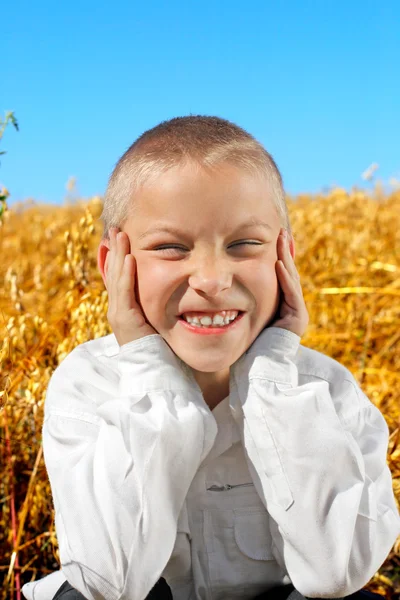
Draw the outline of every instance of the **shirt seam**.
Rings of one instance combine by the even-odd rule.
[[[136,348],[141,349],[145,345],[154,345],[159,343],[160,339],[163,339],[160,334],[153,334],[150,336],[146,336],[142,338],[138,338],[137,340],[133,340],[125,345],[127,346],[130,344],[132,345],[129,347],[123,348],[123,346],[121,347],[115,356],[120,356],[131,351],[131,350]]]
[[[99,351],[94,353],[90,351],[86,344],[86,343],[76,346],[72,352],[75,351],[74,350],[78,352],[83,351],[91,357],[96,358],[97,360],[101,357],[110,358],[117,358],[124,354],[128,353],[134,349],[142,349],[143,345],[155,345],[159,343],[159,338],[164,338],[159,334],[153,334],[150,336],[146,336],[126,343],[126,347],[129,343],[133,345],[129,348],[127,347],[123,349],[122,350],[123,346],[120,346],[116,351],[111,354],[109,354],[107,350],[113,346],[111,342]],[[133,346],[134,342],[137,345]],[[94,339],[89,341],[95,341]]]
[[[275,383],[288,384],[294,387],[291,383],[290,378],[282,380],[280,379],[276,379],[275,377],[271,376],[271,377],[263,375],[252,375],[250,376],[249,377],[249,381],[256,380],[254,379],[260,380],[267,381]]]
[[[97,415],[90,415],[87,413],[83,414],[76,414],[72,412],[67,412],[61,409],[55,408],[49,408],[45,416],[45,420],[52,416],[58,416],[64,418],[85,422],[93,425],[99,427],[101,418]]]

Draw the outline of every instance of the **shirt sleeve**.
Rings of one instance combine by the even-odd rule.
[[[400,532],[400,520],[393,492],[391,473],[386,461],[389,436],[388,426],[381,412],[361,391],[350,372],[342,382],[340,398],[336,399],[337,404],[347,408],[341,416],[337,410],[331,396],[328,382],[324,380],[298,385],[298,370],[293,359],[299,347],[300,336],[280,328],[269,328],[262,333],[234,368],[231,378],[231,406],[233,414],[241,430],[248,463],[256,488],[269,513],[274,557],[287,573],[296,589],[306,597],[346,597],[365,586],[385,561]]]
[[[62,569],[69,583],[89,600],[143,600],[158,580],[172,553],[177,533],[178,518],[193,477],[214,443],[218,428],[197,384],[181,367],[181,363],[160,335],[152,335],[124,345],[116,358],[118,370],[110,368],[109,359],[100,361],[81,346],[68,355],[54,373],[49,383],[46,397],[43,430],[43,450],[55,508],[55,523]]]

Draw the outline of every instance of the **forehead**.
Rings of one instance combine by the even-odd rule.
[[[152,224],[157,225],[157,221],[186,224],[192,223],[193,230],[216,228],[230,228],[250,219],[267,221],[272,227],[279,226],[279,219],[273,199],[271,185],[265,177],[251,173],[227,163],[211,168],[205,168],[196,164],[190,164],[176,166],[161,174],[141,187],[135,195],[131,223],[136,233]]]

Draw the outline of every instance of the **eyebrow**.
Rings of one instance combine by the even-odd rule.
[[[163,226],[161,225],[147,230],[138,237],[138,241],[148,236],[157,233],[170,233],[179,236],[181,236],[185,234],[177,228],[167,225]],[[241,224],[235,229],[234,233],[238,232],[237,231],[256,226],[266,228],[264,229],[272,230],[271,225],[259,219],[252,217],[247,221]]]

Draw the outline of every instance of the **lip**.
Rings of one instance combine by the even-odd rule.
[[[223,327],[208,327],[210,328],[203,327],[197,327],[189,323],[182,318],[178,316],[178,322],[190,332],[200,335],[213,335],[226,333],[234,329],[238,326],[243,317],[246,313],[243,311],[239,311],[239,314],[234,321],[233,320],[230,324]]]

